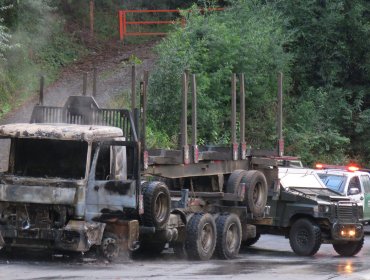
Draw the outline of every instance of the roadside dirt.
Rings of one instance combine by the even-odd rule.
[[[64,69],[57,81],[45,88],[44,99],[44,104],[52,106],[63,106],[69,95],[81,95],[83,90],[83,73],[88,72],[87,94],[91,96],[92,90],[92,71],[94,64],[97,69],[97,93],[96,100],[101,107],[107,107],[112,99],[126,92],[130,92],[131,86],[131,60],[140,61],[141,63],[137,65],[137,79],[141,78],[144,70],[152,70],[156,57],[152,49],[158,41],[152,41],[138,45],[132,45],[122,46],[115,45],[107,46],[104,51],[88,55],[83,59]],[[38,102],[38,95],[33,96],[20,107],[10,113],[0,120],[0,124],[15,123],[29,123],[34,105]],[[6,168],[8,155],[7,151],[8,147],[8,143],[0,140],[0,172]]]

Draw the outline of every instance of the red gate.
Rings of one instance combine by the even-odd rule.
[[[175,13],[180,14],[180,10],[119,10],[119,26],[120,40],[124,40],[126,36],[152,36],[165,35],[167,32],[127,32],[127,25],[162,25],[177,24],[181,23],[182,26],[185,26],[186,23],[185,18],[182,17],[180,21],[172,20],[145,21],[127,21],[127,14],[152,13]],[[223,8],[208,8],[207,11],[219,11],[223,10]]]

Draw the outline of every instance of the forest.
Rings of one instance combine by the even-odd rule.
[[[287,0],[231,0],[225,1],[139,0],[95,0],[95,31],[93,43],[89,35],[89,0],[0,0],[0,118],[37,91],[39,74],[48,73],[47,83],[52,83],[64,67],[81,59],[89,52],[103,49],[104,42],[117,41],[117,10],[122,9],[182,9],[181,16],[186,18],[186,26],[175,25],[166,37],[158,43],[156,50],[158,57],[155,70],[150,77],[150,114],[149,131],[160,145],[171,147],[177,144],[181,86],[181,75],[185,69],[197,75],[199,112],[199,144],[225,144],[229,142],[230,112],[230,78],[232,73],[245,73],[247,98],[246,105],[247,141],[253,148],[273,148],[277,141],[275,120],[276,114],[277,72],[284,72],[284,124],[285,154],[299,156],[307,166],[319,161],[335,164],[358,163],[366,167],[370,166],[370,141],[367,137],[370,132],[370,29],[370,2],[363,0],[309,0],[305,1]],[[200,7],[224,7],[223,12],[201,12]],[[138,43],[133,39],[126,44]]]

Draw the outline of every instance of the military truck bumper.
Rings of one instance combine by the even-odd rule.
[[[89,250],[92,245],[100,245],[102,239],[105,226],[105,223],[90,222],[71,220],[66,226],[60,229],[51,229],[33,228],[31,227],[26,229],[7,226],[0,226],[0,246],[23,247],[34,248],[57,249],[69,251],[77,251],[84,252]]]
[[[331,229],[332,236],[333,240],[339,240],[356,241],[362,239],[364,235],[364,228],[362,224],[360,223],[348,224],[334,223]]]

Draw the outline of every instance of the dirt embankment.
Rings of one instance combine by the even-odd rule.
[[[105,51],[89,55],[82,60],[64,69],[57,81],[47,87],[44,94],[44,104],[52,106],[63,106],[69,95],[81,95],[83,90],[83,73],[88,72],[87,94],[90,95],[92,91],[92,70],[95,64],[98,73],[97,84],[97,93],[96,100],[101,107],[105,107],[114,98],[124,92],[130,91],[131,87],[131,60],[142,61],[137,66],[137,78],[141,78],[144,70],[152,70],[156,58],[153,51],[156,41],[147,43],[136,45],[123,46],[108,48]],[[34,96],[23,105],[7,115],[0,120],[0,124],[17,123],[29,123],[34,105],[38,102],[38,96]],[[9,145],[0,140],[0,171],[6,168],[8,155],[7,150]]]

